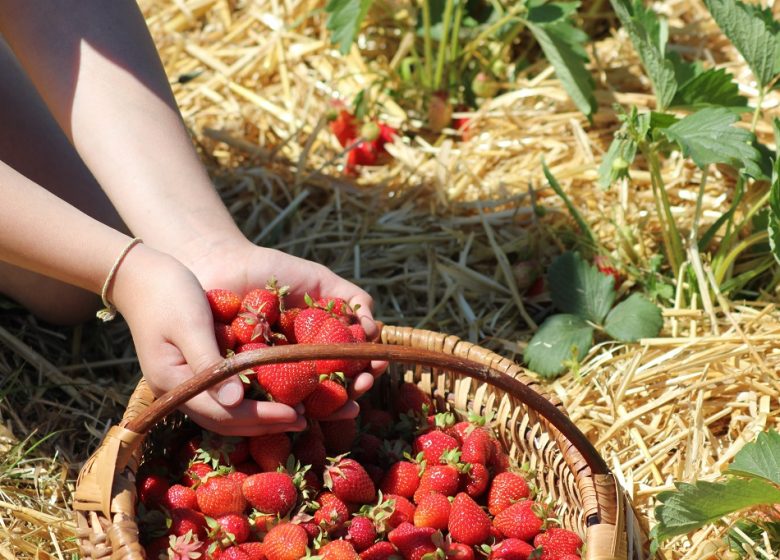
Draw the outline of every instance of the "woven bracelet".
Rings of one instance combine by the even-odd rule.
[[[104,308],[95,313],[98,318],[105,322],[111,321],[115,318],[117,310],[112,303],[108,301],[107,294],[117,270],[127,254],[137,244],[142,243],[142,238],[133,238],[123,250],[117,258],[109,272],[102,289],[101,294],[102,301]]]

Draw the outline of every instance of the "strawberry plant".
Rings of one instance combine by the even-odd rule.
[[[547,278],[552,302],[561,313],[548,317],[530,341],[525,351],[524,357],[530,369],[545,377],[554,377],[562,373],[567,367],[582,360],[593,345],[597,332],[622,342],[632,342],[643,338],[657,336],[663,324],[661,309],[639,294],[633,294],[615,305],[617,294],[614,275],[600,271],[598,267],[587,262],[578,253],[566,252],[556,259],[549,268]]]
[[[652,529],[653,548],[657,549],[659,545],[673,536],[685,534],[709,524],[718,523],[728,523],[725,518],[735,513],[743,516],[731,524],[727,544],[736,558],[744,557],[750,548],[756,558],[777,558],[780,553],[780,515],[776,506],[780,503],[780,434],[771,430],[758,435],[755,441],[747,444],[735,455],[724,476],[714,481],[697,481],[693,483],[675,483],[676,490],[659,493],[657,497],[659,503],[655,510],[656,526]]]

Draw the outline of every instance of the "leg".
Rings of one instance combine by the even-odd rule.
[[[98,184],[49,112],[32,84],[19,66],[13,54],[0,36],[0,109],[0,159],[7,164],[59,197],[93,217],[115,228],[125,230],[124,225]],[[17,301],[46,321],[61,324],[76,324],[94,315],[100,304],[98,297],[85,291],[28,271],[0,262],[0,292]]]

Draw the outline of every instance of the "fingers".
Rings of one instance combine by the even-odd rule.
[[[353,400],[347,402],[344,406],[335,412],[326,419],[326,421],[332,421],[348,419],[352,419],[357,417],[360,411],[360,406]]]
[[[374,381],[374,377],[371,373],[363,372],[354,378],[350,388],[350,397],[354,399],[358,398],[370,389],[373,385]]]
[[[244,400],[238,405],[231,408],[223,407],[208,393],[201,394],[187,402],[182,408],[193,420],[203,427],[224,435],[241,435],[245,436],[258,435],[281,432],[295,432],[302,431],[306,426],[306,419],[293,408],[279,403]]]

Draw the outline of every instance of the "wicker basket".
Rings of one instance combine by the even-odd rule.
[[[227,359],[214,371],[197,376],[156,400],[143,380],[132,395],[122,422],[110,430],[101,445],[85,465],[78,479],[74,504],[79,532],[79,544],[84,558],[144,559],[135,518],[135,474],[145,448],[144,441],[152,428],[158,426],[180,405],[207,388],[253,365],[318,358],[388,359],[393,365],[386,375],[414,382],[436,400],[438,406],[460,412],[492,413],[500,440],[509,454],[520,463],[527,463],[536,471],[536,485],[544,496],[552,496],[563,525],[578,532],[585,541],[586,560],[642,560],[649,558],[645,526],[634,512],[628,499],[593,446],[569,419],[559,402],[544,393],[521,367],[495,353],[452,336],[408,327],[382,326],[381,344],[309,345],[280,346],[240,354]]]

